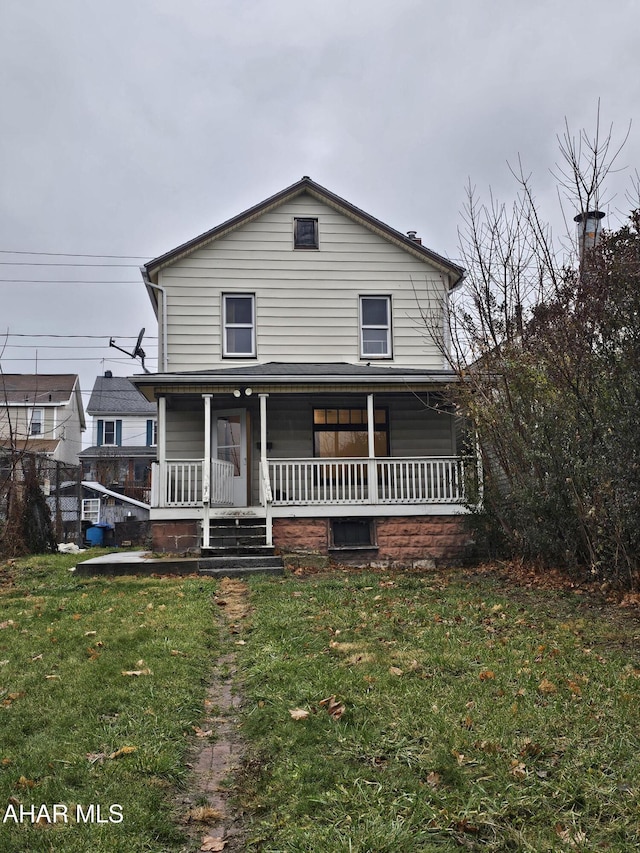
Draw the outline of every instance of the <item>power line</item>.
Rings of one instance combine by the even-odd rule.
[[[90,263],[78,263],[72,262],[68,263],[58,262],[42,262],[38,261],[34,262],[14,261],[0,261],[0,265],[23,266],[35,266],[58,267],[94,267],[117,268],[138,268],[139,265],[133,264],[122,264]]]
[[[142,256],[130,256],[103,254],[91,254],[75,253],[53,252],[27,251],[0,249],[0,253],[5,254],[28,255],[40,256],[61,257],[94,258],[105,258],[122,259],[143,260],[148,259],[150,255]]]
[[[139,285],[142,279],[132,280],[88,280],[84,279],[64,280],[23,279],[9,278],[0,278],[0,282],[15,283],[51,284],[135,284]]]
[[[96,339],[110,338],[129,339],[133,340],[137,339],[138,335],[116,335],[116,336],[104,334],[100,335],[96,334],[90,335],[50,333],[20,333],[6,331],[8,332],[0,332],[0,337],[20,337],[43,338]],[[157,336],[145,336],[145,340],[157,340]]]

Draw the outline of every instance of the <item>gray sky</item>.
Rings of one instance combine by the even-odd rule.
[[[155,370],[156,324],[136,266],[218,224],[306,175],[399,230],[416,229],[428,247],[455,260],[458,256],[457,235],[467,182],[509,201],[517,189],[506,165],[520,157],[532,176],[543,215],[555,222],[558,212],[551,168],[558,159],[557,137],[567,120],[572,130],[594,130],[598,98],[603,126],[621,140],[640,106],[640,4],[635,0],[539,0],[527,3],[510,0],[324,0],[315,4],[284,0],[56,0],[3,0],[0,7],[0,348],[3,372],[36,372],[58,372],[80,372],[86,404],[95,376],[107,368],[123,376],[140,371],[133,362],[107,346],[110,335],[127,348],[144,325],[148,367]],[[625,190],[640,161],[640,123],[634,124],[618,165],[629,167],[609,180],[610,212],[626,211]],[[8,252],[59,253],[97,258]],[[133,265],[79,267],[80,263]],[[610,228],[620,224],[620,216],[609,217]]]

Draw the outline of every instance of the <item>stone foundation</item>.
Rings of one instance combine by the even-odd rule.
[[[463,516],[416,516],[412,517],[395,517],[377,518],[376,523],[378,554],[377,559],[414,565],[416,561],[433,560],[440,564],[455,563],[462,561],[469,542],[470,537],[465,525]]]
[[[329,543],[329,520],[325,518],[316,519],[308,518],[275,518],[273,522],[273,542],[275,547],[282,552],[321,554],[327,554]]]
[[[156,552],[177,553],[193,552],[200,549],[200,529],[199,522],[195,520],[182,520],[178,521],[151,521],[152,550]]]
[[[464,558],[470,543],[470,536],[465,526],[464,515],[450,516],[420,516],[378,517],[373,519],[375,542],[370,548],[350,549],[331,549],[330,544],[330,518],[276,518],[273,524],[273,542],[279,552],[300,555],[301,561],[305,554],[330,555],[333,562],[355,564],[383,568],[388,566],[427,569],[435,566],[460,563]]]

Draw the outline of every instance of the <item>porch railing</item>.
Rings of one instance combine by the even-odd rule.
[[[169,460],[164,465],[158,464],[153,466],[153,487],[152,492],[155,505],[169,507],[189,507],[203,505],[203,474],[204,462],[200,460]],[[213,505],[233,505],[233,484],[234,468],[233,464],[222,460],[212,459],[211,465],[209,502]]]
[[[462,501],[465,496],[464,460],[457,457],[393,458],[314,459],[269,459],[270,477],[274,506],[299,505],[395,503],[449,503]]]
[[[453,503],[461,503],[465,498],[467,477],[474,475],[473,462],[459,457],[388,457],[384,458],[284,459],[271,459],[260,469],[261,489],[261,502],[269,512],[272,506],[317,505]],[[172,460],[153,467],[153,506],[188,507],[203,505],[203,460]],[[212,460],[210,484],[210,505],[233,506],[233,464],[220,460]]]

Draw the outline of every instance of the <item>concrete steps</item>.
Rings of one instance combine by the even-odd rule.
[[[235,518],[223,519],[217,518],[211,520],[209,534],[209,547],[201,549],[201,555],[198,561],[198,573],[215,576],[239,577],[254,574],[283,574],[284,566],[282,559],[275,556],[274,548],[266,545],[266,524],[258,518]]]

